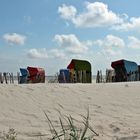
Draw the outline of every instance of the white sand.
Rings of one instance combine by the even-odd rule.
[[[33,84],[17,85],[19,84],[12,85],[0,84],[0,131],[8,131],[9,128],[14,128],[18,134],[17,138],[21,140],[21,139],[34,140],[39,139],[39,137],[33,137],[33,135],[40,134],[50,134],[48,125],[47,120],[43,111],[45,111],[56,126],[59,122],[59,111],[64,115],[70,115],[76,119],[82,120],[80,114],[86,116],[87,114],[87,108],[89,108],[90,118],[90,124],[92,127],[99,135],[98,137],[94,137],[98,140],[140,140],[140,82],[135,82],[131,83],[121,83],[85,84]]]

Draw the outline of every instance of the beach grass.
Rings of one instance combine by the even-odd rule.
[[[83,127],[79,127],[79,126],[74,124],[76,124],[75,120],[76,121],[71,115],[67,117],[66,115],[65,120],[65,124],[61,117],[59,117],[60,129],[58,130],[57,131],[55,127],[54,126],[54,125],[46,113],[45,111],[44,113],[47,119],[51,134],[51,138],[48,139],[53,140],[94,140],[94,136],[99,136],[99,134],[95,132],[92,128],[89,123],[89,110],[86,117],[82,116],[83,118],[83,123],[82,121]],[[89,131],[91,132],[89,135]]]
[[[50,140],[97,140],[93,138],[96,136],[99,136],[99,134],[93,130],[89,123],[89,110],[86,117],[82,115],[81,116],[83,120],[82,123],[80,120],[80,122],[82,125],[82,127],[78,125],[79,121],[78,121],[71,116],[72,115],[67,116],[63,116],[59,117],[59,122],[58,120],[59,125],[59,129],[57,126],[57,129],[50,119],[45,111],[44,112],[44,113],[48,123],[50,131],[50,134],[48,138],[45,139]],[[0,140],[17,140],[17,134],[15,130],[16,129],[11,128],[7,131],[9,132],[2,131],[4,132],[0,132]],[[47,135],[41,135],[39,134],[34,137],[39,137],[40,140],[44,139],[43,136],[47,137],[45,136]],[[90,130],[90,134],[89,132]],[[58,124],[57,125],[58,127]]]
[[[2,131],[4,132],[0,132],[0,140],[17,140],[17,135],[16,131],[12,128],[10,128],[8,132]]]

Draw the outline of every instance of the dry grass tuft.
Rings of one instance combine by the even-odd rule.
[[[61,130],[57,131],[45,111],[44,113],[47,119],[50,129],[52,136],[50,139],[51,140],[57,140],[55,139],[60,140],[94,140],[94,136],[99,136],[99,134],[95,132],[89,124],[89,112],[88,110],[87,117],[84,117],[83,115],[83,120],[82,125],[83,123],[83,128],[80,128],[75,125],[76,121],[75,123],[76,120],[70,116],[69,117],[65,117],[65,121],[66,123],[65,125],[61,118],[59,118],[60,125],[60,129]],[[91,135],[88,133],[89,131],[92,132],[92,135]]]
[[[13,128],[10,128],[8,132],[3,131],[5,132],[0,132],[0,140],[17,140],[17,134]]]

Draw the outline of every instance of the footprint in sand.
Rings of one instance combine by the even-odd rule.
[[[112,130],[113,128],[113,132],[116,133],[120,131],[120,128],[112,124],[109,125],[109,126]]]
[[[28,87],[27,89],[31,91],[33,91],[35,89]]]

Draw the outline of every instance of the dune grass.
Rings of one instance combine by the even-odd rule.
[[[0,140],[17,140],[17,134],[13,128],[10,128],[8,132],[3,131],[3,132],[0,133]]]
[[[50,130],[51,134],[50,138],[47,138],[47,140],[49,139],[50,140],[97,140],[93,138],[96,136],[99,136],[99,134],[95,132],[91,126],[90,127],[89,120],[89,111],[87,112],[87,116],[82,116],[83,120],[82,123],[81,121],[83,127],[79,127],[81,126],[75,124],[78,124],[76,120],[71,116],[59,117],[59,128],[56,129],[54,125],[50,119],[49,118],[45,111],[44,112],[44,113],[46,117]],[[17,134],[13,128],[12,128],[7,132],[0,132],[0,140],[17,140]],[[42,137],[47,135],[37,135],[34,137],[40,137],[40,140],[42,140]],[[63,121],[62,119],[63,117]]]
[[[52,137],[49,139],[54,140],[94,140],[95,135],[96,136],[99,136],[99,134],[95,132],[89,124],[89,112],[88,110],[87,117],[82,116],[83,118],[83,123],[82,121],[83,127],[84,128],[79,127],[75,125],[76,121],[75,123],[76,120],[70,116],[69,117],[65,117],[65,120],[66,124],[64,124],[63,120],[62,122],[62,118],[59,118],[60,125],[60,129],[61,130],[57,131],[52,122],[49,118],[47,114],[44,112],[45,115],[47,119],[51,133]],[[89,134],[89,131],[93,133],[91,134]]]

